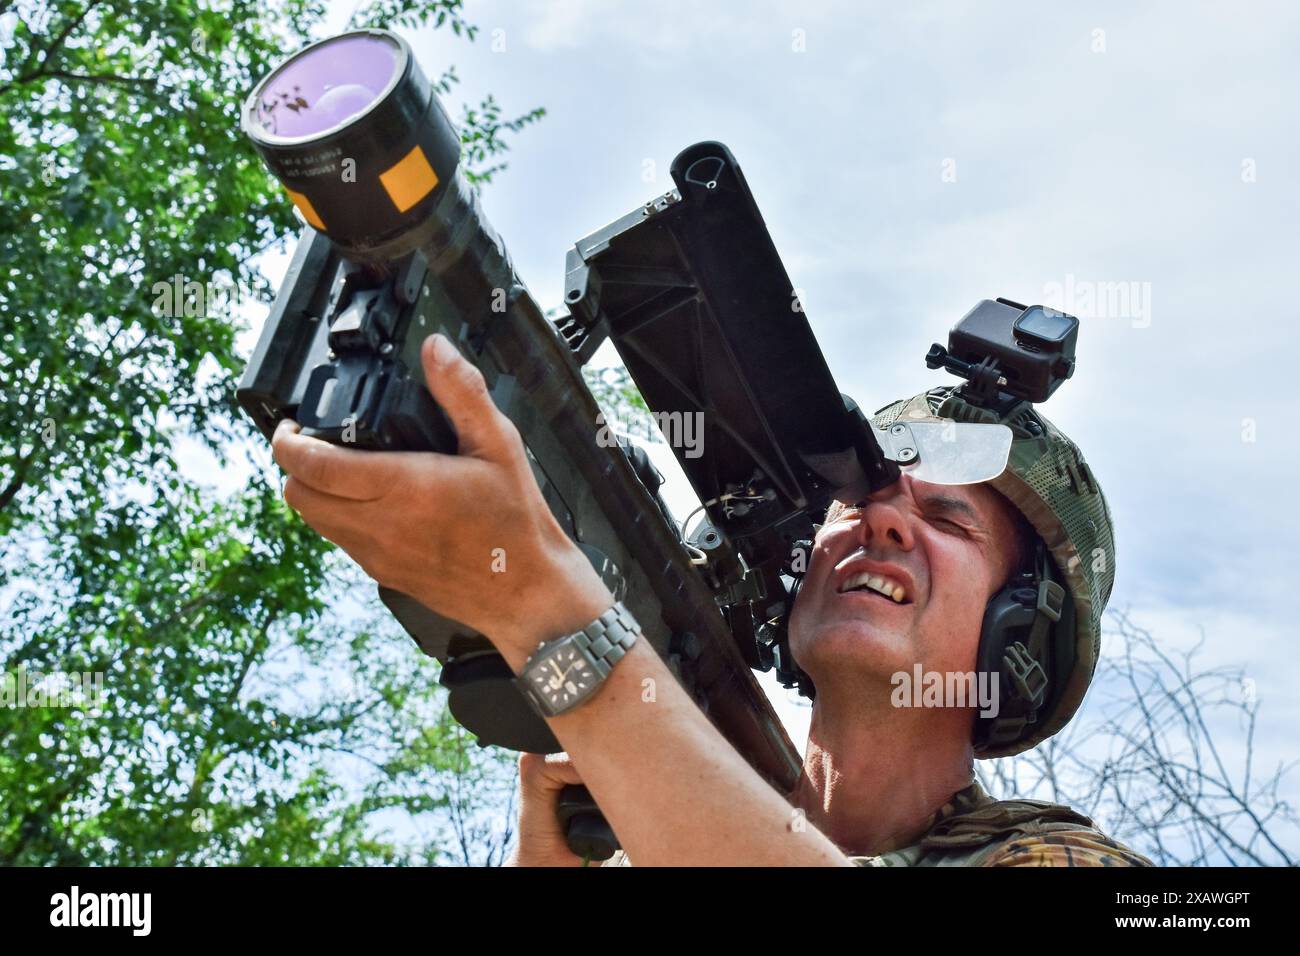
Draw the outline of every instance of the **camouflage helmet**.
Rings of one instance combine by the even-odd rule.
[[[947,420],[1008,425],[1014,435],[1006,469],[987,483],[1024,516],[1048,551],[1060,581],[1071,598],[1072,613],[1063,613],[1047,640],[1054,656],[1046,698],[1035,722],[1026,726],[1019,738],[974,750],[980,759],[1006,756],[1027,750],[1059,731],[1077,711],[1093,676],[1100,651],[1101,616],[1112,590],[1115,564],[1112,517],[1100,486],[1077,446],[1029,403],[1023,401],[1001,415],[964,401],[959,386],[937,388],[883,407],[872,418],[873,426],[884,429],[898,421]]]

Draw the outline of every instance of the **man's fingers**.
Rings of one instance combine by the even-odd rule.
[[[339,515],[350,513],[351,506],[355,506],[357,502],[332,495],[317,490],[296,477],[290,476],[285,483],[283,493],[284,498],[291,508],[308,518],[309,523],[318,523],[327,516],[327,520],[337,521]],[[324,536],[338,543],[332,535],[325,534]]]
[[[364,451],[341,447],[299,433],[300,425],[287,419],[280,422],[272,439],[273,458],[286,473],[314,489],[327,495],[358,501],[375,500],[389,492],[402,473],[402,462],[397,453]]]
[[[421,352],[423,368],[431,395],[449,417],[458,435],[460,454],[504,463],[513,458],[520,444],[517,431],[492,400],[481,372],[460,353],[448,338],[436,333],[424,341]]]
[[[519,762],[521,779],[521,786],[525,789],[550,791],[558,790],[567,785],[581,785],[583,780],[569,757],[566,753],[546,754],[521,753]]]

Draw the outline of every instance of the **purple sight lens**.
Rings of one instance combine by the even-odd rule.
[[[333,129],[365,111],[388,89],[402,63],[400,47],[386,37],[352,34],[319,44],[287,63],[267,80],[259,92],[256,110],[256,122],[267,135],[290,138],[314,135]]]
[[[435,198],[446,195],[448,185],[455,182],[461,155],[461,138],[404,39],[386,30],[360,30],[317,42],[286,58],[252,89],[241,110],[241,127],[274,176],[281,182],[306,222],[352,255],[381,259],[406,242],[405,252],[414,247],[416,227],[429,222]]]

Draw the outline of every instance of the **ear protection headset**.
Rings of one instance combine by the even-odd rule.
[[[1026,564],[990,601],[985,610],[976,660],[977,681],[987,673],[995,704],[991,716],[976,716],[973,739],[977,751],[1005,745],[1017,739],[1035,722],[1054,688],[1052,674],[1065,675],[1074,660],[1053,660],[1062,654],[1052,636],[1064,617],[1067,635],[1073,633],[1073,608],[1044,545],[1036,535],[1033,552]]]
[[[976,753],[1014,741],[1033,725],[1054,691],[1053,677],[1067,675],[1073,665],[1073,643],[1052,641],[1056,628],[1063,627],[1065,634],[1074,634],[1074,608],[1041,539],[1036,534],[1034,548],[1010,582],[991,598],[985,609],[976,659],[976,679],[994,690],[992,715],[976,716],[973,737]],[[782,571],[793,580],[782,616],[768,639],[769,657],[783,686],[798,689],[800,694],[814,700],[815,688],[810,677],[794,662],[789,643],[789,625],[808,564],[788,567]],[[813,542],[806,539],[794,543],[792,554],[802,548],[810,559]]]

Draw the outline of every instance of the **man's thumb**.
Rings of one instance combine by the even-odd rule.
[[[433,334],[422,343],[421,356],[425,379],[431,395],[451,420],[459,439],[459,453],[467,456],[500,460],[511,453],[510,438],[517,435],[508,419],[497,408],[491,398],[481,371],[466,359],[448,338],[440,334]]]

